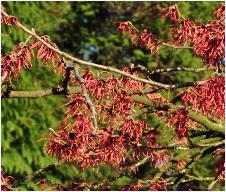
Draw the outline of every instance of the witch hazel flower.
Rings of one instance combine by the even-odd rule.
[[[6,13],[5,9],[2,5],[1,7],[2,11],[1,12],[1,23],[5,25],[12,26],[15,24],[18,28],[19,26],[19,22],[17,17],[4,14],[3,15],[3,10],[5,14]]]
[[[167,119],[168,123],[174,127],[175,127],[175,131],[176,131],[179,137],[179,139],[180,139],[186,136],[186,134],[188,127],[188,123],[189,117],[188,117],[186,112],[184,108],[176,110],[173,114],[169,115]]]
[[[30,69],[32,66],[31,62],[34,56],[34,53],[32,49],[29,45],[25,45],[22,43],[15,47],[11,53],[7,52],[1,59],[1,73],[2,77],[7,71],[7,75],[6,79],[10,79],[13,73],[14,78],[17,79],[23,68],[28,69]]]
[[[140,45],[141,47],[145,47],[151,51],[151,53],[153,53],[157,52],[159,48],[159,43],[154,39],[156,38],[151,32],[147,32],[149,31],[145,29],[141,34],[140,37]]]
[[[225,57],[224,48],[225,50],[225,27],[222,21],[224,18],[224,11],[225,7],[223,3],[219,8],[216,9],[213,15],[219,19],[210,21],[206,24],[200,24],[191,20],[190,18],[186,19],[178,20],[176,24],[171,28],[171,33],[173,37],[173,43],[177,45],[180,44],[192,44],[194,54],[201,58],[205,64],[209,67],[215,66],[216,71],[220,71],[222,64],[221,60]]]
[[[46,64],[46,63],[50,62],[54,71],[54,72],[58,72],[57,71],[64,75],[66,74],[66,67],[64,62],[62,56],[58,54],[53,50],[51,49],[46,45],[38,40],[35,40],[31,47],[34,48],[36,48],[38,50],[37,54],[37,58],[42,61],[42,63]],[[40,38],[49,44],[56,49],[58,49],[57,45],[51,41],[50,37],[46,35],[42,36]]]
[[[116,23],[117,25],[118,30],[123,33],[127,33],[129,35],[130,39],[133,42],[131,43],[137,44],[137,43],[139,36],[138,32],[135,27],[132,26],[130,22],[126,21],[128,22],[118,22]]]
[[[182,21],[181,19],[179,26],[175,26],[171,28],[171,32],[173,36],[175,42],[173,43],[178,44],[182,44],[186,43],[191,42],[192,38],[193,39],[195,24],[192,20],[188,19],[183,19]]]
[[[205,115],[209,116],[209,115],[214,118],[220,118],[220,119],[224,118],[225,106],[225,102],[224,98],[225,94],[224,92],[225,88],[225,80],[224,76],[218,76],[216,77],[211,77],[211,79],[204,82],[205,83],[195,85],[194,88],[189,89],[185,92],[183,93],[181,97],[184,105],[187,106],[191,106],[193,110],[201,112]]]
[[[213,16],[215,16],[222,21],[226,20],[225,19],[225,5],[223,2],[220,7],[219,7],[214,11]]]
[[[205,25],[197,26],[194,33],[192,41],[193,46],[193,50],[196,55],[202,58],[204,62],[209,66],[207,67],[215,66],[218,72],[222,64],[221,61],[225,56],[224,50],[225,48],[225,42],[224,25],[220,22],[215,20]]]
[[[171,6],[167,8],[162,9],[161,11],[163,15],[162,18],[165,19],[166,19],[167,16],[169,16],[171,21],[174,22],[179,21],[180,19],[180,17],[178,9],[176,5],[172,5],[174,6]]]

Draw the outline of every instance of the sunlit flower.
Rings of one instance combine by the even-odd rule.
[[[180,20],[180,16],[176,5],[172,5],[174,6],[171,6],[167,8],[162,9],[162,14],[163,14],[162,18],[164,19],[168,16],[169,16],[171,21],[175,22]]]

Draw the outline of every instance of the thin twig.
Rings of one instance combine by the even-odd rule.
[[[68,91],[66,91],[64,87],[53,88],[43,89],[45,90],[31,91],[16,91],[10,90],[9,92],[5,92],[2,94],[2,98],[37,98],[46,96],[57,95],[67,95],[69,93],[81,93],[81,88],[79,87],[69,87],[69,86],[67,87]]]
[[[187,177],[193,180],[204,181],[210,181],[215,179],[215,177],[199,177],[187,174],[186,175]]]
[[[139,64],[133,67],[133,71],[137,71],[138,70],[143,72],[150,76],[154,74],[156,74],[166,72],[173,72],[177,71],[192,72],[197,73],[205,71],[210,71],[215,69],[211,68],[194,68],[178,67],[174,67],[166,68],[151,70],[148,69],[144,66]]]
[[[88,92],[84,83],[84,81],[80,75],[79,72],[77,65],[74,65],[74,70],[76,79],[77,79],[80,84],[82,91],[83,97],[85,98],[87,105],[91,112],[91,118],[93,123],[94,131],[95,132],[97,130],[98,126],[97,122],[96,113],[94,106],[88,94]]]
[[[217,182],[218,180],[216,177],[215,180],[214,180],[208,185],[208,189],[209,191],[212,190],[212,189]]]
[[[154,149],[158,150],[156,149],[161,150],[167,149],[170,150],[168,149],[181,150],[188,150],[192,148],[190,147],[176,146],[177,145],[173,146],[172,146],[168,145],[170,146],[165,146],[155,147],[151,147],[147,146],[146,148],[150,149]]]
[[[168,43],[162,42],[161,45],[162,45],[173,48],[178,49],[193,49],[193,47],[187,46],[179,46]]]
[[[46,166],[48,167],[42,168],[36,171],[32,174],[27,176],[26,177],[21,179],[14,182],[13,183],[11,186],[13,188],[23,185],[23,184],[28,182],[29,181],[30,181],[36,177],[39,176],[44,173],[55,169],[63,165],[64,164],[59,163],[55,163],[53,164]]]

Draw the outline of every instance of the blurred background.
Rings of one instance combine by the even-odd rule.
[[[162,39],[166,40],[170,38],[169,31],[170,22],[162,19],[159,11],[161,7],[167,7],[174,4],[174,2],[2,2],[8,13],[18,17],[19,21],[29,28],[34,28],[39,35],[49,35],[54,42],[63,50],[79,58],[101,64],[115,67],[120,69],[129,65],[129,63],[141,64],[151,69],[176,66],[191,67],[202,67],[202,60],[193,56],[190,50],[182,49],[175,50],[171,48],[161,47],[159,54],[151,55],[148,50],[142,49],[135,46],[130,43],[129,38],[125,38],[122,34],[118,32],[115,23],[119,21],[130,21],[139,29],[147,28]],[[54,160],[47,156],[44,150],[45,141],[39,141],[49,133],[48,128],[57,128],[64,118],[65,109],[64,104],[68,101],[66,97],[62,96],[49,96],[49,97],[30,99],[23,98],[19,99],[2,99],[1,128],[1,133],[2,165],[7,174],[12,176],[16,179],[21,178],[33,172],[54,162]],[[55,86],[62,81],[62,77],[54,74],[49,66],[40,65],[38,61],[34,59],[32,70],[24,70],[17,81],[12,82],[15,90],[38,90]],[[48,173],[44,176],[56,184],[66,185],[72,182],[74,178],[79,177],[83,178],[89,182],[93,183],[97,182],[106,177],[111,177],[114,171],[112,167],[101,167],[98,173],[95,169],[88,169],[84,172],[77,166],[65,166],[57,170]],[[215,8],[221,4],[218,2],[177,2],[179,8],[182,15],[205,23],[210,19]],[[26,40],[28,35],[15,27],[2,26],[1,37],[2,54],[12,50],[16,44]],[[158,81],[168,83],[195,81],[203,79],[209,74],[207,72],[198,74],[192,73],[178,72],[176,73],[163,74],[152,77]],[[204,162],[194,168],[195,171],[202,175],[213,175],[212,170],[213,164],[210,157],[206,157]],[[131,178],[127,177],[115,182],[114,189],[118,189],[123,184],[131,182]],[[169,128],[161,129],[160,133],[166,141],[172,138]],[[38,190],[34,186],[35,180],[19,188],[23,190]],[[150,118],[150,124],[155,127],[162,127],[166,125],[160,123],[157,118]],[[164,92],[162,94],[168,96],[170,100],[180,91],[179,89],[169,94]],[[196,184],[195,188],[201,190],[206,188],[205,184]],[[150,167],[146,167],[145,172],[153,172]]]

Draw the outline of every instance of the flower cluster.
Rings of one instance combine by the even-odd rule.
[[[176,5],[166,8],[162,10],[163,18],[166,18],[168,15],[174,24],[171,28],[171,32],[173,39],[172,44],[176,45],[185,44],[190,44],[193,46],[193,50],[194,54],[201,58],[202,58],[203,62],[209,66],[207,67],[215,66],[216,71],[220,71],[220,69],[223,64],[221,62],[225,55],[224,53],[225,43],[225,27],[223,22],[224,18],[224,11],[225,7],[223,3],[219,8],[216,9],[213,15],[219,19],[210,21],[206,24],[202,24],[195,22],[188,18],[186,19],[181,18],[178,9]],[[118,31],[128,34],[133,44],[149,49],[151,53],[155,53],[159,50],[159,46],[161,43],[157,41],[155,36],[150,32],[145,29],[142,33],[129,22],[118,22]]]
[[[138,46],[146,48],[152,52],[150,53],[154,53],[157,52],[159,48],[159,44],[154,35],[146,29],[142,30],[144,31],[140,33],[130,22],[119,22],[118,25],[118,29],[120,32],[127,33],[129,36],[133,44],[138,45]]]
[[[139,38],[139,33],[137,29],[133,26],[132,25],[130,22],[117,22],[116,25],[117,23],[117,27],[120,32],[127,33],[129,35],[130,39],[133,42],[131,43],[138,44]]]
[[[31,62],[33,57],[34,57],[34,53],[32,49],[29,45],[25,45],[22,43],[18,45],[17,45],[11,53],[7,52],[1,59],[2,60],[1,65],[1,73],[2,77],[6,72],[7,74],[7,75],[6,79],[10,79],[11,75],[13,74],[15,79],[18,79],[18,77],[20,73],[23,68],[28,69],[30,69],[32,66]]]
[[[213,119],[224,119],[225,105],[224,97],[225,83],[224,85],[225,80],[224,76],[219,76],[215,77],[211,77],[211,79],[206,81],[205,82],[201,84],[197,84],[193,87],[182,93],[180,93],[180,95],[184,108],[176,110],[175,112],[168,115],[167,120],[169,124],[173,126],[178,134],[179,138],[182,138],[186,136],[186,131],[187,131],[189,127],[195,127],[197,123],[193,121],[189,118],[185,109],[185,108],[189,106],[194,111],[203,113],[203,115],[211,117]]]
[[[140,45],[141,47],[145,47],[151,51],[151,53],[153,53],[157,52],[159,48],[159,44],[155,39],[156,37],[151,33],[146,30],[145,30],[141,33],[140,38]]]
[[[62,60],[62,57],[58,55],[44,44],[37,40],[32,44],[30,46],[29,44],[21,43],[14,48],[12,52],[8,52],[3,55],[1,59],[2,60],[1,65],[1,75],[7,74],[6,79],[9,80],[12,76],[12,74],[15,79],[17,79],[23,68],[26,69],[31,69],[32,65],[32,60],[34,57],[34,49],[37,49],[37,59],[43,61],[43,63],[51,62],[53,69],[56,72],[61,72],[64,76],[66,72],[65,69],[65,64]],[[42,36],[41,38],[45,41],[47,42],[54,47],[57,48],[55,43],[51,43],[51,40],[46,36]]]
[[[58,54],[38,39],[34,39],[36,40],[31,44],[28,44],[28,42],[24,43],[21,43],[14,48],[12,52],[8,52],[3,56],[1,58],[2,62],[1,63],[1,74],[3,77],[6,73],[6,79],[9,81],[13,73],[15,79],[18,79],[18,77],[20,73],[23,68],[28,69],[30,69],[32,66],[31,62],[34,57],[34,52],[36,48],[37,52],[37,59],[41,61],[45,64],[47,63],[51,63],[53,68],[54,72],[58,72],[64,75],[66,74],[65,65],[64,61],[62,56]],[[15,24],[17,27],[20,24],[17,18],[6,14],[4,9],[2,6],[1,17],[1,21],[3,24],[10,25]],[[46,34],[45,36],[41,36],[40,38],[51,46],[56,49],[58,49],[56,44],[52,42],[50,38]]]
[[[19,26],[19,22],[17,18],[18,17],[12,16],[7,15],[6,17],[6,15],[2,13],[2,10],[1,13],[1,23],[6,25],[11,26],[15,24],[18,28]],[[4,10],[4,7],[2,7],[0,8]]]
[[[219,76],[217,77],[213,77],[209,80],[208,80],[201,84],[197,85],[194,87],[183,93],[182,98],[183,104],[186,106],[191,106],[193,110],[201,112],[205,115],[209,115],[213,118],[224,118],[225,106],[224,96],[225,84],[225,80],[224,76]]]
[[[137,164],[141,162],[145,157],[145,163],[148,163],[155,168],[167,167],[171,157],[166,150],[157,150],[162,147],[157,142],[158,133],[152,129],[145,120],[146,116],[137,118],[136,113],[141,111],[147,106],[143,103],[134,99],[132,92],[139,92],[145,88],[144,83],[139,82],[127,77],[116,78],[115,76],[109,76],[100,80],[89,70],[87,69],[82,71],[82,77],[84,84],[90,95],[99,115],[97,119],[99,125],[97,130],[94,130],[91,123],[92,115],[86,100],[81,92],[69,94],[69,101],[66,105],[65,119],[58,131],[52,131],[49,137],[49,141],[46,147],[49,155],[56,158],[57,160],[76,164],[80,164],[83,170],[87,167],[93,167],[102,164],[109,164],[114,165],[120,169],[132,164],[131,170],[138,169]],[[188,128],[197,123],[190,119],[185,109],[189,107],[194,111],[201,112],[206,116],[212,116],[210,117],[223,120],[225,107],[224,100],[224,76],[217,76],[210,79],[201,84],[197,84],[192,88],[184,92],[181,96],[183,106],[174,110],[168,110],[172,104],[158,94],[148,94],[144,96],[146,100],[150,100],[153,105],[163,105],[168,107],[164,112],[160,111],[156,112],[159,115],[166,115],[166,119],[170,125],[174,127],[180,139],[186,136]],[[195,54],[202,58],[209,67],[215,65],[217,70],[220,68],[222,58],[224,57],[224,25],[222,21],[224,17],[224,4],[213,13],[220,21],[214,20],[205,25],[198,24],[189,19],[181,19],[176,5],[170,7],[163,10],[164,17],[169,16],[172,22],[177,25],[172,28],[175,44],[191,43]],[[51,48],[58,49],[48,36],[42,36],[41,39],[49,44],[47,45],[37,38],[32,45],[18,44],[11,53],[6,53],[2,58],[2,75],[6,74],[9,81],[12,75],[17,79],[22,69],[24,68],[28,69],[32,67],[31,61],[34,57],[34,50],[37,50],[37,58],[45,64],[50,62],[54,70],[65,74],[65,65],[63,57]],[[158,51],[160,42],[157,41],[155,36],[146,30],[140,33],[130,22],[119,22],[118,29],[122,32],[128,33],[132,41],[141,47],[145,47],[153,53]],[[161,178],[156,178],[159,180],[148,180],[144,182],[145,186],[138,182],[130,185],[124,186],[120,189],[139,190],[145,188],[152,190],[167,190],[168,180]],[[223,150],[221,150],[218,165],[215,171],[220,181],[224,179],[225,168]],[[2,23],[9,25],[15,24],[18,25],[18,20],[14,17],[3,15]],[[3,190],[10,190],[8,184],[13,178],[2,174],[2,186]],[[69,188],[76,189],[89,189],[89,186],[74,182]],[[178,171],[186,166],[186,160],[178,160],[174,170]],[[45,179],[35,184],[40,186],[40,190],[44,190],[49,185],[48,180]],[[138,74],[132,72],[132,68],[123,68],[123,71],[137,76]],[[75,85],[79,85],[75,78],[70,81]],[[62,185],[52,189],[64,190]]]
[[[223,3],[222,2],[221,6],[216,9],[213,14],[215,16],[222,21],[226,20],[225,19],[225,4]]]
[[[172,5],[174,6],[171,6],[167,8],[162,9],[162,14],[163,14],[162,18],[164,19],[168,16],[169,16],[171,21],[174,22],[179,21],[180,19],[180,17],[178,9],[176,5]]]
[[[177,20],[178,22],[171,28],[171,32],[174,39],[174,44],[181,44],[188,43],[192,44],[194,54],[203,59],[204,63],[208,64],[208,67],[215,66],[217,71],[219,71],[221,64],[222,66],[221,60],[225,56],[224,52],[225,46],[225,27],[223,22],[224,18],[224,13],[225,7],[223,3],[220,7],[215,10],[214,15],[220,20],[214,20],[210,21],[206,24],[199,24],[192,21],[188,19]]]
[[[195,24],[192,20],[188,19],[185,19],[180,21],[180,25],[179,26],[175,26],[171,28],[171,32],[173,36],[174,40],[174,43],[177,44],[185,43],[190,42],[193,40],[194,34],[194,30]]]
[[[176,131],[178,134],[179,138],[182,138],[186,136],[186,134],[188,123],[189,117],[188,117],[186,112],[184,108],[180,109],[179,109],[174,112],[176,113],[171,114],[167,119],[167,120],[171,126],[175,127]]]
[[[192,41],[193,46],[193,50],[196,55],[202,58],[204,62],[209,66],[207,67],[215,66],[217,71],[219,71],[221,65],[222,65],[221,61],[225,56],[224,49],[225,51],[225,26],[220,21],[214,20],[209,23],[205,25],[197,26],[195,29]]]
[[[93,104],[96,106],[98,113],[102,115],[98,118],[99,127],[97,132],[93,132],[92,125],[90,124],[91,116],[90,112],[86,104],[85,100],[80,93],[74,93],[69,96],[70,101],[66,106],[66,117],[62,126],[55,135],[51,135],[47,147],[48,154],[51,156],[56,156],[57,159],[80,164],[84,170],[88,166],[94,166],[100,164],[106,164],[121,165],[126,164],[127,161],[138,161],[147,156],[151,157],[153,166],[158,167],[164,166],[168,160],[167,153],[160,153],[150,148],[154,146],[160,146],[156,142],[156,134],[152,132],[152,130],[143,120],[134,120],[132,116],[134,112],[134,107],[138,107],[141,109],[139,104],[132,99],[131,95],[127,93],[126,89],[136,91],[142,89],[144,85],[129,78],[125,77],[118,79],[113,76],[107,77],[104,81],[103,79],[99,80],[94,76],[90,70],[84,70],[82,76],[85,82],[86,87],[93,98]],[[125,68],[124,71],[127,71],[131,69]]]
[[[38,52],[37,53],[37,59],[42,61],[45,64],[49,62],[52,64],[52,67],[55,72],[59,71],[61,73],[65,75],[66,71],[65,70],[65,65],[63,61],[62,63],[62,56],[59,55],[54,51],[48,47],[43,43],[38,40],[37,40],[32,44],[32,48],[36,48]],[[42,36],[41,37],[42,41],[43,40],[50,45],[56,49],[58,49],[57,45],[51,41],[50,37],[46,35]]]

